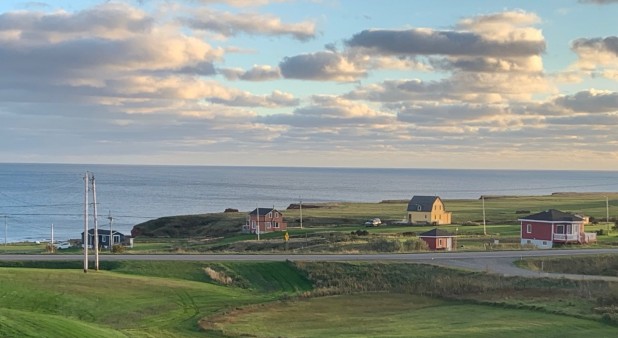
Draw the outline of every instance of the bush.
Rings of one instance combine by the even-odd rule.
[[[396,240],[391,240],[379,238],[368,243],[369,245],[369,249],[374,251],[381,252],[397,252],[401,250],[402,249],[402,245],[400,241]]]
[[[416,232],[403,232],[402,235],[406,237],[415,237],[417,236]]]
[[[426,242],[422,240],[418,240],[412,239],[411,240],[407,240],[403,242],[402,246],[404,251],[424,251],[429,249],[429,248]]]
[[[357,231],[353,231],[352,230],[351,235],[361,236],[365,236],[369,235],[369,232],[366,230],[355,230]]]
[[[117,244],[112,246],[112,252],[115,253],[124,253],[126,249],[125,248],[123,245],[119,245]]]

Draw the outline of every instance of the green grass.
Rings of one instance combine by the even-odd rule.
[[[491,332],[485,325],[485,320],[492,325],[508,318],[539,319],[538,325],[548,325],[552,322],[563,323],[548,327],[563,332],[561,326],[587,330],[602,338],[607,330],[601,323],[601,319],[618,324],[614,311],[618,297],[616,284],[603,282],[505,277],[424,265],[399,263],[235,262],[101,262],[105,271],[82,273],[80,262],[0,262],[4,267],[0,268],[0,336],[38,336],[36,330],[44,330],[46,337],[88,336],[95,337],[179,337],[222,336],[246,333],[261,336],[329,336],[342,334],[397,336],[414,329],[426,335],[445,319],[451,320],[448,333],[457,334],[455,328],[460,328],[467,335],[482,336]],[[513,332],[525,336],[532,332],[515,325],[519,319],[505,325],[505,333]],[[227,327],[229,318],[246,318],[246,313],[258,321]],[[279,331],[267,321],[276,319],[291,331]],[[319,296],[354,294],[354,296],[324,297]],[[345,331],[358,326],[360,331]],[[248,324],[255,331],[246,331]],[[211,331],[203,332],[200,325]],[[294,301],[310,297],[308,301]]]
[[[530,269],[536,271],[559,273],[591,275],[618,276],[618,255],[599,255],[597,256],[563,257],[529,258],[515,262],[517,266]]]
[[[69,338],[96,337],[106,338],[121,337],[127,337],[122,333],[113,329],[101,327],[95,324],[87,323],[73,319],[65,318],[64,316],[35,313],[28,311],[12,310],[0,308],[0,334],[4,337],[65,337]]]
[[[275,337],[279,336],[292,337],[333,337],[337,336],[370,337],[534,337],[581,337],[587,335],[598,337],[615,337],[617,328],[594,321],[531,311],[470,304],[440,300],[405,294],[396,294],[374,293],[314,298],[300,301],[277,303],[273,305],[237,311],[201,322],[204,327],[231,336]]]
[[[203,262],[102,262],[102,268],[108,268],[113,270],[84,273],[79,269],[79,262],[1,262],[5,265],[23,266],[18,268],[0,267],[0,336],[42,336],[35,331],[37,321],[47,337],[111,337],[118,336],[141,337],[179,337],[202,336],[197,323],[203,317],[221,312],[228,308],[271,301],[284,295],[311,289],[311,283],[291,265],[285,262],[271,263],[239,263],[214,265]],[[241,287],[227,287],[218,285],[203,271],[206,266],[230,273]],[[32,268],[32,266],[46,267],[46,269]],[[54,321],[59,315],[64,319]],[[67,331],[75,332],[68,336]]]

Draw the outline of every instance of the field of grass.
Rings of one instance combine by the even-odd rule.
[[[310,290],[312,285],[288,263],[240,263],[211,265],[199,262],[105,262],[101,267],[112,270],[84,273],[79,269],[79,262],[2,262],[2,264],[22,267],[0,267],[0,337],[179,337],[204,336],[197,324],[200,319],[234,307],[273,301],[286,294]],[[205,272],[206,266],[221,271],[228,269],[232,274],[237,286],[222,286]]]
[[[239,310],[202,321],[201,324],[204,328],[230,336],[275,337],[338,337],[342,336],[385,337],[566,337],[581,337],[585,335],[593,335],[597,337],[615,337],[617,328],[595,321],[568,317],[522,309],[514,309],[441,300],[406,294],[369,293],[361,294],[323,297],[291,302],[280,302],[270,305]]]
[[[262,336],[327,336],[349,334],[395,336],[416,330],[420,336],[428,335],[446,318],[448,335],[482,336],[491,334],[529,336],[530,331],[519,323],[525,319],[563,333],[562,328],[585,329],[601,338],[610,330],[603,323],[617,324],[618,286],[606,282],[515,278],[449,269],[434,266],[399,263],[236,262],[222,263],[196,262],[150,262],[134,261],[102,262],[102,271],[83,274],[80,262],[0,262],[0,336],[38,337],[44,329],[46,337],[161,337],[236,336],[242,334]],[[500,321],[503,331],[491,331]]]
[[[518,266],[536,271],[559,273],[591,275],[618,276],[618,256],[614,255],[597,255],[599,256],[563,257],[528,258],[515,262]]]

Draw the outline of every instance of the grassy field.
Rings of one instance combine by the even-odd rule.
[[[515,262],[518,266],[536,271],[573,274],[594,275],[618,276],[618,256],[614,255],[600,255],[591,257],[567,257],[528,258]]]
[[[0,336],[39,337],[44,330],[46,337],[232,337],[244,334],[263,336],[330,336],[334,335],[409,336],[410,330],[417,330],[418,336],[428,336],[447,318],[447,335],[485,336],[491,334],[503,336],[516,335],[530,336],[530,327],[522,326],[521,322],[530,320],[538,326],[564,333],[585,331],[602,338],[611,329],[603,323],[618,324],[615,309],[618,304],[618,286],[604,282],[540,279],[510,278],[425,265],[397,263],[335,263],[247,262],[220,263],[196,262],[102,262],[103,271],[83,273],[79,262],[0,262]]]
[[[243,309],[202,321],[202,326],[208,329],[216,330],[228,336],[277,337],[339,337],[343,336],[364,337],[579,337],[592,334],[596,337],[615,337],[617,328],[594,321],[520,309],[513,309],[448,301],[406,294],[373,293],[324,297],[292,302],[281,302],[266,306]]]
[[[203,336],[198,326],[198,321],[205,316],[212,315],[229,308],[272,301],[288,293],[307,291],[312,285],[287,263],[243,265],[239,262],[229,270],[241,271],[234,276],[236,286],[222,286],[205,272],[206,267],[222,270],[224,265],[213,266],[198,262],[116,262],[104,267],[112,270],[84,274],[75,262],[31,262],[15,263],[1,262],[5,265],[38,266],[46,268],[19,267],[0,267],[0,337],[180,337]]]

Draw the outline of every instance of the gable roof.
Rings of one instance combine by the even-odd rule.
[[[272,208],[257,208],[255,209],[248,214],[251,215],[256,215],[256,217],[259,210],[259,215],[265,215],[271,212],[272,211],[277,211],[276,209]]]
[[[446,230],[434,228],[434,229],[431,230],[420,234],[419,237],[454,237],[454,235]]]
[[[560,222],[582,222],[584,218],[569,213],[563,212],[559,210],[554,209],[550,209],[545,211],[530,215],[520,219],[521,220],[534,220],[539,221]]]
[[[109,236],[110,232],[110,230],[100,229],[99,228],[97,232],[99,236]],[[125,235],[119,232],[120,231],[112,230],[112,231],[113,235],[118,235],[123,236]],[[87,231],[90,235],[94,235],[94,230],[95,229],[91,228]],[[83,233],[82,231],[82,235],[83,237]]]
[[[437,196],[413,196],[408,205],[407,211],[414,211],[427,212],[432,210],[434,202],[438,199],[441,199]],[[420,205],[420,210],[418,209]]]

